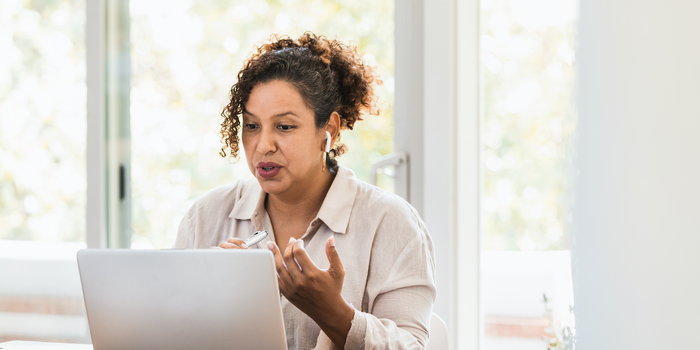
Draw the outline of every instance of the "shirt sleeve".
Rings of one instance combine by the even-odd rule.
[[[431,242],[422,235],[414,238],[406,247],[396,260],[388,277],[380,293],[375,300],[370,314],[356,310],[346,341],[345,349],[424,349],[428,339],[428,333],[433,305],[436,297],[433,249]]]
[[[195,248],[194,242],[195,240],[195,231],[197,222],[196,213],[196,206],[197,206],[196,202],[192,206],[187,212],[184,216],[180,223],[178,227],[178,231],[175,244],[174,244],[173,248],[183,248],[190,249]]]
[[[240,197],[238,193],[240,181],[233,184],[219,186],[209,191],[195,201],[184,215],[178,227],[177,236],[173,248],[182,248],[189,249],[208,248],[214,243],[218,244],[220,238],[216,234],[222,232],[228,232],[230,225],[229,214],[236,203],[236,199]]]

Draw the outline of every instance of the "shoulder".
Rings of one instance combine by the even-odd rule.
[[[352,224],[358,236],[367,242],[367,273],[367,291],[370,296],[368,310],[372,310],[372,306],[377,295],[406,287],[421,285],[433,286],[435,263],[433,242],[426,226],[416,210],[405,200],[399,196],[358,180]],[[356,257],[364,258],[365,256],[355,253]]]
[[[356,218],[360,219],[364,218],[376,223],[376,235],[375,239],[384,240],[390,240],[400,245],[405,245],[416,239],[430,241],[430,237],[427,229],[423,221],[414,207],[409,204],[406,200],[397,195],[384,190],[360,180],[357,180],[357,189],[355,207],[357,211]]]
[[[225,237],[221,237],[222,233],[229,232],[228,228],[230,224],[229,218],[234,208],[239,204],[245,203],[245,194],[255,190],[256,181],[252,182],[247,179],[213,188],[197,199],[187,212],[180,223],[176,240],[175,247],[182,248],[202,248],[218,244]]]
[[[356,200],[360,206],[366,208],[366,210],[378,211],[385,215],[393,215],[405,217],[407,219],[420,219],[416,210],[404,199],[397,195],[360,180],[356,180],[357,186]]]

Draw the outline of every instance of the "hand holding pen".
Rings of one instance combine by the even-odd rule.
[[[269,234],[265,231],[257,231],[250,237],[245,241],[241,239],[237,238],[229,238],[226,242],[222,242],[218,247],[212,247],[212,248],[235,249],[248,249],[249,246],[256,244],[263,240]]]

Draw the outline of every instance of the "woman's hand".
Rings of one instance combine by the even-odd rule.
[[[229,238],[226,242],[222,242],[218,247],[212,247],[210,248],[217,249],[215,248],[232,249],[248,249],[248,247],[245,243],[245,241],[237,238]]]
[[[334,243],[334,239],[332,236],[326,243],[325,251],[331,266],[326,270],[319,269],[309,257],[303,246],[303,240],[290,239],[283,256],[274,242],[269,242],[268,247],[273,253],[277,271],[280,291],[290,302],[314,320],[338,348],[343,349],[354,315],[354,309],[346,303],[341,294],[345,272]]]

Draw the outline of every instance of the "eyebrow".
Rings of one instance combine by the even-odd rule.
[[[291,111],[286,111],[288,112],[279,113],[272,116],[273,118],[276,117],[281,117],[285,116],[290,115],[294,116],[300,119],[300,117],[293,112]],[[244,110],[242,114],[246,114],[253,117],[257,117],[255,115],[246,110]]]

